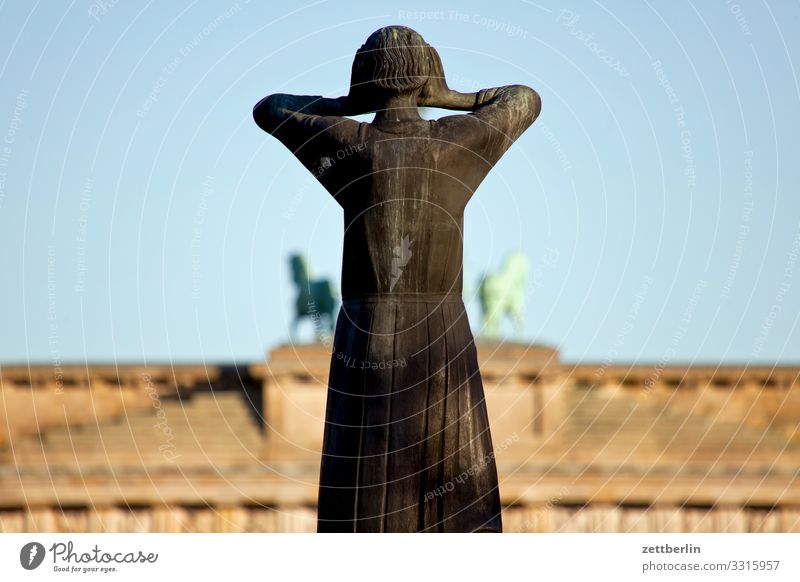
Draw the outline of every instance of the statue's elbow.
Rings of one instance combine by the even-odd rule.
[[[541,114],[542,103],[540,95],[532,89],[531,90],[533,93],[533,106],[532,104],[533,117],[532,122]]]
[[[528,124],[532,124],[538,117],[541,111],[541,96],[533,89],[524,85],[519,85],[518,89],[522,97],[528,121]]]
[[[253,109],[253,118],[257,126],[266,132],[273,134],[277,128],[276,117],[276,102],[275,95],[270,95],[257,103]]]

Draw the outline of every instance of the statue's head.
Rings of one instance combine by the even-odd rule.
[[[416,31],[404,26],[388,26],[375,31],[356,53],[352,70],[351,87],[358,92],[379,92],[388,96],[410,93],[420,90],[427,81],[430,69],[428,45]]]

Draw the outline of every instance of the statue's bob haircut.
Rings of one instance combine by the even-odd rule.
[[[371,34],[365,43],[356,53],[352,70],[351,86],[357,91],[362,91],[372,86],[389,93],[399,94],[413,91],[423,86],[428,78],[430,67],[428,45],[416,31],[404,26],[388,26],[380,29]]]

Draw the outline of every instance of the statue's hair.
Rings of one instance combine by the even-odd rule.
[[[395,93],[409,92],[422,87],[428,78],[430,67],[427,45],[422,37],[415,31],[405,26],[388,26],[375,31],[356,53],[353,65],[352,85],[364,89],[369,85],[373,85],[383,90]]]

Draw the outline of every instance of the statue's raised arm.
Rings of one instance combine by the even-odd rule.
[[[537,92],[528,86],[518,84],[484,89],[471,93],[463,93],[450,89],[446,82],[444,70],[438,52],[432,47],[428,47],[429,60],[431,64],[431,71],[428,81],[422,89],[418,104],[422,106],[471,112],[468,116],[459,115],[442,118],[437,121],[452,132],[450,138],[467,147],[481,149],[485,147],[487,160],[493,165],[511,145],[534,122],[541,112],[541,99]]]

